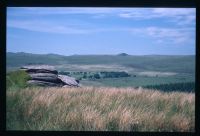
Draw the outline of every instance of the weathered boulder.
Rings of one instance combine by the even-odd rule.
[[[73,86],[77,86],[78,88],[79,84],[75,78],[64,75],[58,75],[58,77],[64,84],[65,85]]]
[[[48,77],[57,78],[58,76],[58,75],[50,73],[29,73],[29,74],[32,78],[37,77]]]
[[[47,73],[58,74],[58,72],[56,71],[51,70],[39,69],[27,69],[26,72],[31,73]]]
[[[26,66],[22,66],[21,69],[41,69],[52,70],[56,70],[53,66],[45,65],[30,65]]]
[[[34,85],[45,86],[60,86],[60,87],[64,85],[62,84],[61,84],[49,82],[36,80],[30,80],[26,82],[30,85]]]
[[[48,86],[61,86],[78,87],[79,85],[79,81],[72,77],[67,76],[63,75],[58,75],[58,71],[54,69],[54,67],[47,65],[28,65],[30,66],[25,66],[21,67],[21,70],[24,70],[30,75],[31,79],[27,83],[31,85]]]
[[[59,77],[55,74],[49,73],[31,73],[29,74],[32,80],[49,81],[48,82],[58,83],[62,82],[57,78]]]
[[[58,74],[57,70],[55,70],[53,66],[43,65],[32,65],[28,66],[24,66],[20,68],[23,70],[24,70],[29,73],[47,73]]]

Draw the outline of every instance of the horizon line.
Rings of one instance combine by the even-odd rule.
[[[63,55],[65,54],[51,53],[37,53],[25,52],[21,51],[23,52],[16,52],[6,51],[6,53],[25,53],[29,54],[42,55],[53,55],[68,56],[81,56],[96,55],[103,55],[101,56],[106,55],[119,55],[124,53],[128,55],[126,56],[163,56],[161,55],[166,56],[185,56],[188,55],[186,56],[194,55],[194,56],[197,54],[130,54],[123,52],[115,54],[77,54],[65,55],[67,54]]]

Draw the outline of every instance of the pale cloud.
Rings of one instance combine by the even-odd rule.
[[[92,26],[92,28],[90,24],[81,25],[83,24],[78,25],[64,24],[59,24],[48,21],[40,20],[41,21],[33,20],[27,20],[23,21],[15,20],[11,20],[7,21],[7,23],[8,28],[9,27],[27,30],[32,31],[49,33],[60,34],[91,34],[105,32],[117,32],[115,33],[122,32],[126,32],[136,36],[150,37],[151,38],[157,43],[167,42],[175,44],[180,44],[189,42],[193,40],[194,42],[194,38],[195,32],[194,28],[166,28],[153,26],[149,27],[142,27],[138,28],[132,27],[107,27],[101,28]]]
[[[171,9],[161,8],[157,8],[159,9],[154,9],[153,11],[154,13],[159,15],[161,17],[167,17],[174,18],[170,21],[173,22],[174,22],[178,24],[179,25],[195,24],[196,14],[196,10],[193,8],[181,8]]]
[[[158,38],[171,37],[175,38],[184,36],[184,34],[183,32],[182,34],[180,29],[174,29],[164,28],[152,27],[148,27],[146,32],[147,32],[149,36],[150,34],[150,36]]]
[[[195,39],[192,39],[192,36],[194,32],[195,31],[190,28],[189,29],[187,28],[175,29],[177,28],[165,28],[153,27],[149,27],[146,29],[146,33],[150,36],[154,38],[158,39],[159,43],[161,41],[172,41],[172,43],[178,44],[179,42],[180,44],[183,43],[190,41],[191,41],[191,39],[193,40]]]
[[[21,11],[15,12],[9,12],[11,10],[16,8],[9,7],[8,10],[8,13],[11,15],[17,16],[34,15],[46,15],[63,14],[92,14],[90,15],[99,14],[111,14],[120,12],[120,10],[118,10],[115,8],[86,8],[70,7],[44,7],[36,7],[38,8],[30,7],[29,7],[17,8],[22,10]]]
[[[60,34],[90,34],[104,32],[109,32],[130,31],[130,29],[128,28],[117,28],[113,27],[107,28],[99,28],[94,26],[94,25],[88,23],[78,24],[74,24],[76,25],[68,23],[62,24],[54,23],[50,21],[40,20],[11,20],[7,21],[7,27],[12,28],[24,29],[25,30],[39,32],[49,33]]]
[[[122,11],[123,12],[119,13],[119,17],[130,19],[141,20],[151,19],[160,18],[164,18],[169,22],[174,22],[178,25],[184,25],[191,24],[195,24],[196,14],[196,10],[193,8],[149,8],[145,9],[137,9],[130,11],[132,10]],[[170,19],[167,19],[168,18]]]
[[[188,25],[194,25],[195,23],[196,16],[196,12],[195,8],[102,8],[104,7],[98,8],[88,7],[82,8],[76,7],[44,7],[36,7],[38,8],[31,7],[15,8],[9,7],[8,10],[7,14],[10,16],[39,16],[61,14],[61,15],[76,14],[84,14],[89,15],[93,18],[95,19],[99,19],[113,16],[122,18],[126,19],[143,20],[159,18],[164,19],[164,21],[168,22],[172,22],[178,25],[183,25],[181,26]],[[15,9],[21,9],[16,11]],[[11,11],[15,10],[15,12]]]
[[[41,15],[63,14],[94,14],[98,15],[102,14],[107,15],[111,15],[109,14],[115,15],[126,18],[137,18],[146,19],[150,18],[169,17],[180,17],[185,16],[183,17],[190,16],[195,16],[196,11],[195,8],[102,8],[104,7],[96,8],[86,7],[82,8],[74,7],[44,7],[36,7],[38,8],[32,7],[23,7],[17,8],[13,7],[9,7],[8,9],[8,13],[14,9],[19,9],[22,11],[15,12],[17,13],[12,15],[18,15],[22,14],[26,15],[30,14]]]
[[[143,7],[143,9],[137,8],[138,9],[127,10],[123,10],[121,14],[118,14],[122,16],[121,17],[133,18],[137,18],[146,19],[152,18],[169,17],[179,17],[195,15],[196,12],[194,8],[148,8],[144,9]]]
[[[129,30],[133,35],[138,35],[144,37],[149,37],[153,38],[156,43],[166,43],[177,44],[181,44],[190,42],[194,41],[195,30],[192,28],[169,28],[157,27],[153,26],[153,27],[133,28]]]
[[[148,19],[156,17],[155,16],[155,14],[150,14],[152,11],[152,9],[147,8],[149,9],[141,9],[137,8],[137,9],[128,10],[124,10],[119,13],[118,16],[123,18],[138,19]]]
[[[90,32],[79,28],[74,28],[71,26],[54,24],[49,22],[39,21],[18,21],[14,20],[10,21],[12,20],[8,21],[7,26],[9,27],[23,29],[31,31],[42,32],[52,33],[61,34],[85,34]]]
[[[172,16],[170,17],[175,16],[187,16],[192,14],[195,13],[195,9],[193,8],[154,8],[152,12],[158,15],[159,16]]]

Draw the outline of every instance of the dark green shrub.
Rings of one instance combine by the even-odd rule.
[[[27,87],[26,81],[29,79],[30,79],[30,77],[26,72],[22,70],[17,70],[19,71],[14,71],[7,73],[6,78],[6,89],[16,88],[15,89],[23,88]]]
[[[155,89],[167,92],[175,91],[190,92],[194,92],[195,90],[195,83],[193,82],[186,82],[184,83],[172,83],[166,84],[154,85],[142,86],[145,88],[151,89]]]
[[[94,78],[99,79],[100,79],[100,76],[97,72],[95,75],[94,73]]]
[[[70,72],[61,71],[60,73],[59,71],[59,74],[66,75],[70,75]]]
[[[130,77],[130,75],[128,73],[124,72],[100,72],[102,78],[113,78],[126,77]]]

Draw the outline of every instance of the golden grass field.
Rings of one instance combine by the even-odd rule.
[[[175,132],[179,131],[184,132],[195,131],[195,93],[170,92],[170,93],[153,90],[129,88],[98,87],[82,87],[80,88],[28,88],[17,91],[7,91],[7,130],[51,130],[74,131],[149,131],[169,131]]]

